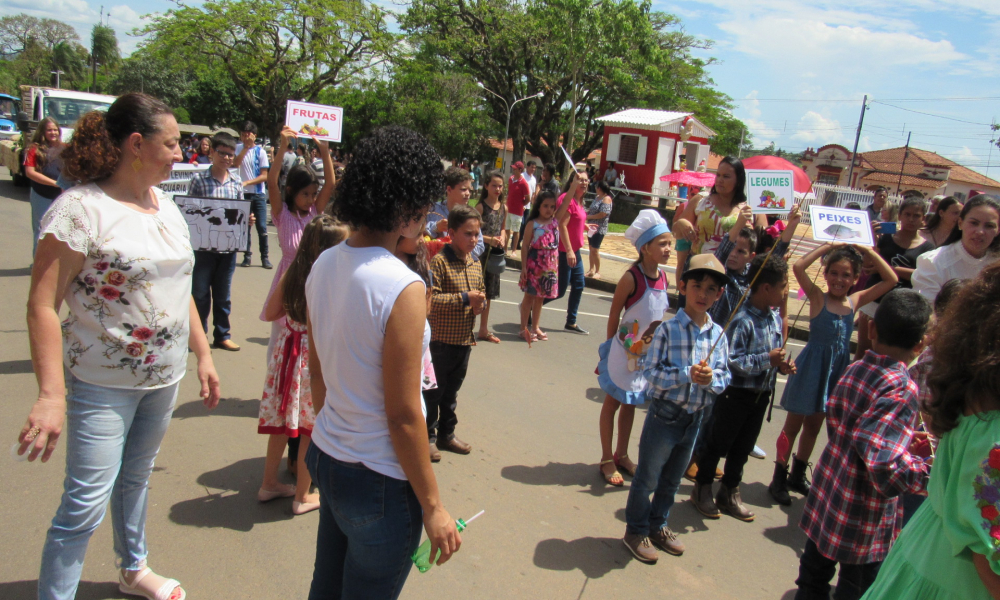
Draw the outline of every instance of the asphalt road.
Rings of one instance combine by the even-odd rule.
[[[517,338],[517,272],[507,272],[490,320],[503,343],[476,346],[460,398],[458,435],[475,447],[470,456],[448,455],[435,467],[445,505],[454,517],[468,517],[483,508],[487,512],[463,534],[464,548],[446,565],[422,575],[413,569],[402,598],[446,597],[479,599],[664,597],[687,598],[790,599],[805,538],[797,526],[803,502],[799,497],[789,509],[773,504],[765,490],[772,471],[771,459],[749,461],[742,496],[758,517],[750,524],[724,516],[716,522],[703,519],[688,501],[692,485],[683,482],[669,523],[688,547],[682,558],[663,555],[655,567],[635,562],[621,543],[627,489],[606,487],[598,473],[599,447],[597,421],[603,396],[593,373],[611,299],[610,294],[586,290],[578,322],[592,333],[587,337],[563,331],[565,298],[546,308],[542,323],[550,329],[550,340],[529,348]],[[306,598],[312,570],[317,514],[292,517],[290,500],[259,504],[254,498],[261,479],[266,439],[256,433],[256,415],[266,367],[265,354],[269,326],[256,318],[274,272],[255,267],[237,270],[234,282],[233,338],[244,347],[239,353],[215,352],[225,400],[211,414],[200,405],[193,371],[182,383],[178,406],[152,476],[148,523],[150,566],[183,582],[190,598]],[[5,172],[0,178],[0,283],[5,301],[0,306],[0,383],[5,395],[0,407],[0,439],[13,443],[37,392],[31,366],[24,312],[29,283],[30,223],[26,188],[13,188]],[[33,599],[45,532],[59,502],[65,457],[62,445],[48,465],[31,464],[0,457],[0,499],[5,527],[0,575],[0,599]],[[92,538],[78,599],[118,598],[110,526],[104,522]],[[785,414],[776,407],[772,423],[765,423],[760,444],[771,454]],[[644,410],[637,412],[631,455],[635,458]],[[280,258],[272,229],[273,262]]]

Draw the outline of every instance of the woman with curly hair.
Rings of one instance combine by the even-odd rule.
[[[977,278],[966,283],[947,309],[934,337],[932,367],[927,381],[933,393],[922,408],[931,433],[939,437],[927,498],[897,539],[864,599],[994,600],[1000,597],[1000,263],[986,267]]]
[[[440,158],[425,138],[405,128],[393,126],[379,129],[359,142],[332,201],[331,213],[353,229],[350,239],[324,252],[315,263],[306,284],[309,366],[316,420],[305,462],[320,493],[320,513],[315,566],[309,599],[338,598],[395,599],[399,594],[412,565],[410,558],[420,541],[422,523],[431,543],[431,557],[441,554],[437,564],[447,561],[462,543],[453,520],[443,506],[427,449],[429,444],[421,397],[422,357],[430,341],[424,280],[394,255],[400,238],[420,235],[429,208],[444,191],[443,169]]]
[[[66,177],[83,182],[60,196],[43,218],[28,303],[28,331],[39,394],[19,437],[19,454],[48,461],[66,425],[66,472],[61,503],[46,537],[38,585],[38,598],[71,600],[76,593],[90,536],[101,522],[110,498],[120,591],[161,600],[183,600],[185,593],[176,580],[163,578],[148,569],[145,530],[149,478],[176,401],[180,381],[187,369],[188,348],[194,351],[204,405],[214,409],[220,398],[219,383],[204,329],[190,324],[201,322],[191,295],[194,258],[187,224],[176,205],[155,185],[168,178],[173,165],[180,157],[179,128],[169,106],[144,94],[127,94],[115,100],[106,113],[91,112],[79,119],[73,139],[62,153]],[[69,316],[60,324],[59,311],[65,301]]]
[[[53,202],[63,191],[57,183],[62,167],[60,153],[64,146],[60,126],[54,118],[46,117],[40,121],[25,155],[24,163],[25,173],[31,183],[30,198],[33,238],[33,256],[37,249],[40,224],[43,216]]]

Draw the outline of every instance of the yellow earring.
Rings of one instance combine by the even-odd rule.
[[[135,173],[139,172],[143,167],[143,164],[140,158],[136,156],[136,158],[131,164],[132,167]]]

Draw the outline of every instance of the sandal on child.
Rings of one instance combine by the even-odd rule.
[[[165,579],[161,586],[153,592],[149,592],[139,588],[141,581],[149,575],[154,573],[147,567],[142,569],[136,577],[131,585],[127,584],[123,573],[119,570],[119,588],[120,592],[130,595],[143,597],[149,600],[184,600],[186,597],[186,592],[180,587],[180,583],[173,579]],[[181,595],[175,595],[177,591]]]
[[[621,474],[616,470],[609,474],[603,470],[603,466],[610,463],[614,463],[614,458],[599,462],[599,471],[606,483],[615,487],[622,487],[624,484],[624,480]]]
[[[320,508],[320,502],[300,502],[296,500],[293,500],[292,505],[292,511],[295,516],[302,515]]]
[[[617,454],[615,454],[613,460],[615,464],[616,468],[622,471],[631,477],[635,476],[636,471],[635,467],[628,467],[623,463],[624,459],[628,458],[627,453],[619,457]]]
[[[519,335],[520,338],[527,342],[530,348],[531,343],[537,340],[536,336],[527,329],[522,329]]]
[[[541,341],[548,341],[548,336],[544,332],[539,329],[540,330],[535,330],[532,335],[538,340]]]
[[[484,336],[481,335],[476,338],[481,341],[487,341],[496,344],[500,344],[501,340],[491,332],[489,332]]]

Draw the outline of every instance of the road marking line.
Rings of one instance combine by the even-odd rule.
[[[590,313],[586,312],[578,311],[577,315],[583,315],[596,317],[601,318],[607,318],[607,315]],[[519,303],[515,302],[495,299],[490,302],[518,306]],[[556,311],[565,312],[566,309],[543,306],[543,310],[549,310]]]
[[[601,294],[593,293],[584,291],[583,294],[589,296],[601,298],[613,298],[613,295]],[[511,283],[516,285],[520,283],[518,280],[511,280],[501,279],[502,283],[503,282]]]

